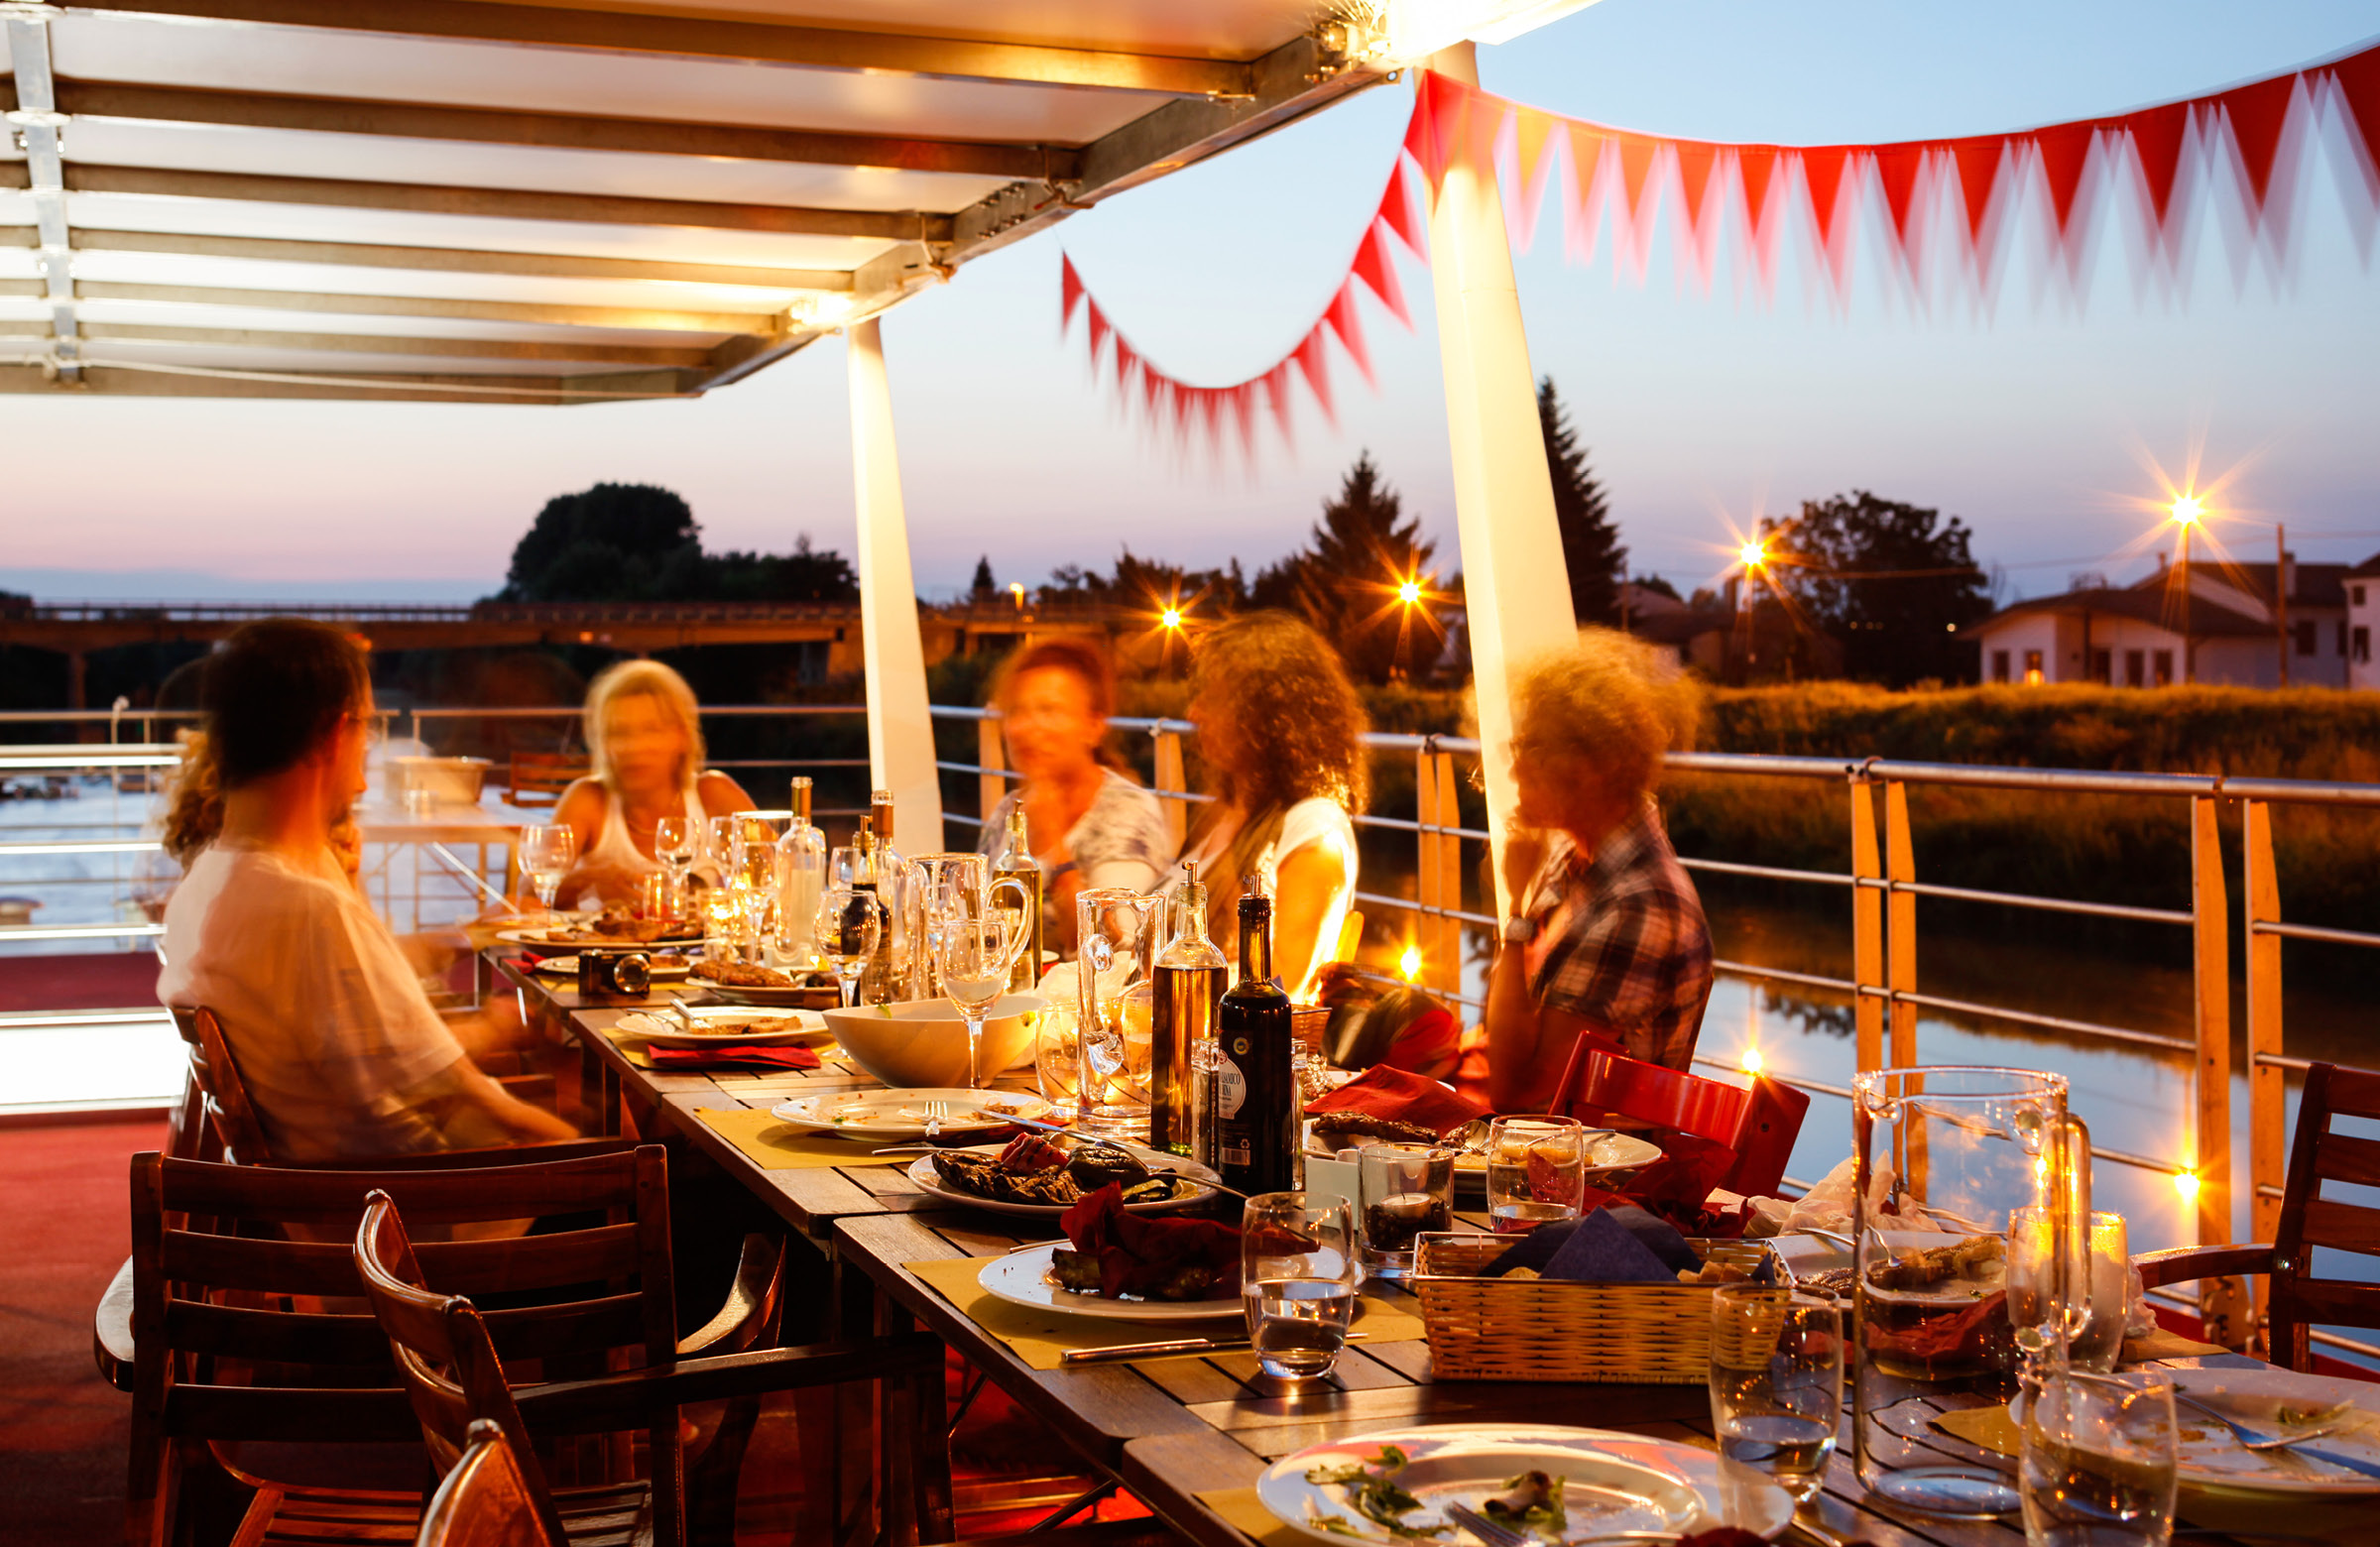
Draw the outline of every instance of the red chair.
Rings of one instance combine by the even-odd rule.
[[[1734,1151],[1735,1162],[1716,1185],[1746,1196],[1776,1196],[1810,1103],[1809,1095],[1762,1075],[1753,1075],[1748,1087],[1692,1075],[1614,1053],[1592,1033],[1582,1033],[1558,1084],[1551,1111],[1593,1123],[1615,1117],[1717,1142]]]

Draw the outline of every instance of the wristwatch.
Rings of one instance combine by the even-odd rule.
[[[1516,916],[1504,920],[1500,927],[1500,938],[1504,943],[1525,944],[1532,942],[1540,930],[1537,919],[1525,916]]]

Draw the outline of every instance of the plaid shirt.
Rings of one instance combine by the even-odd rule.
[[[1695,888],[1674,853],[1650,801],[1636,820],[1606,837],[1590,862],[1567,836],[1557,836],[1520,911],[1538,924],[1537,936],[1523,948],[1527,987],[1535,1002],[1578,1015],[1622,1044],[1629,1056],[1685,1072],[1689,1066],[1713,981],[1713,955],[1707,921]]]

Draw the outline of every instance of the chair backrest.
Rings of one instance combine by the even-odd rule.
[[[430,1291],[395,1204],[386,1192],[372,1193],[353,1244],[353,1259],[375,1318],[388,1343],[434,1466],[442,1473],[451,1473],[469,1452],[472,1435],[491,1423],[507,1434],[526,1437],[527,1432],[483,1318],[468,1298]],[[558,1538],[563,1530],[541,1474],[525,1482],[535,1513],[547,1533]]]
[[[484,1421],[471,1424],[469,1448],[436,1491],[423,1514],[415,1547],[566,1547],[565,1539],[552,1533],[548,1511],[537,1508],[537,1495],[542,1492],[534,1461],[525,1467],[506,1431],[496,1423]]]
[[[1592,1033],[1582,1033],[1557,1088],[1551,1111],[1593,1122],[1606,1115],[1618,1116],[1721,1143],[1735,1151],[1735,1163],[1718,1185],[1748,1196],[1774,1196],[1810,1103],[1808,1095],[1762,1075],[1753,1075],[1746,1087],[1705,1078],[1611,1052]]]
[[[2380,1284],[2316,1275],[2313,1252],[2324,1249],[2358,1254],[2367,1260],[2380,1254],[2380,1209],[2322,1197],[2322,1182],[2380,1187],[2380,1139],[2333,1131],[2334,1119],[2380,1120],[2380,1073],[2316,1062],[2307,1072],[2286,1179],[2268,1297],[2270,1358],[2302,1371],[2312,1368],[2311,1329],[2320,1324],[2380,1328]]]
[[[585,754],[515,751],[510,756],[508,802],[516,806],[553,805],[570,784],[591,774],[591,763]]]
[[[272,1164],[274,1156],[260,1118],[248,1096],[217,1014],[206,1007],[173,1007],[171,1012],[189,1059],[189,1075],[205,1098],[206,1115],[215,1130],[215,1136],[228,1157],[243,1164]]]

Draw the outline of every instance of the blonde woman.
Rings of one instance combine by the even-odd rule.
[[[1233,618],[1204,635],[1195,649],[1190,716],[1198,727],[1197,747],[1213,797],[1183,850],[1210,888],[1212,934],[1228,955],[1237,956],[1236,903],[1249,882],[1260,877],[1274,897],[1272,959],[1277,976],[1294,1001],[1310,1000],[1320,967],[1334,956],[1356,891],[1359,859],[1351,814],[1368,800],[1364,709],[1337,652],[1310,627],[1284,613],[1262,612]]]
[[[605,902],[626,901],[632,880],[662,868],[655,856],[654,828],[662,817],[687,819],[698,834],[706,817],[755,808],[753,798],[728,774],[702,769],[705,752],[695,696],[681,675],[651,658],[622,661],[603,671],[589,687],[583,722],[594,773],[570,785],[557,804],[555,821],[572,829],[580,860],[556,895],[566,901],[592,891]]]
[[[1617,632],[1591,628],[1570,645],[1524,661],[1513,691],[1514,733],[1510,753],[1515,804],[1501,862],[1515,916],[1505,921],[1488,993],[1486,1097],[1498,1112],[1543,1111],[1582,1032],[1630,1056],[1683,1071],[1689,1067],[1713,979],[1710,933],[1696,890],[1674,854],[1651,796],[1667,751],[1691,747],[1701,708],[1696,686],[1653,650]]]

